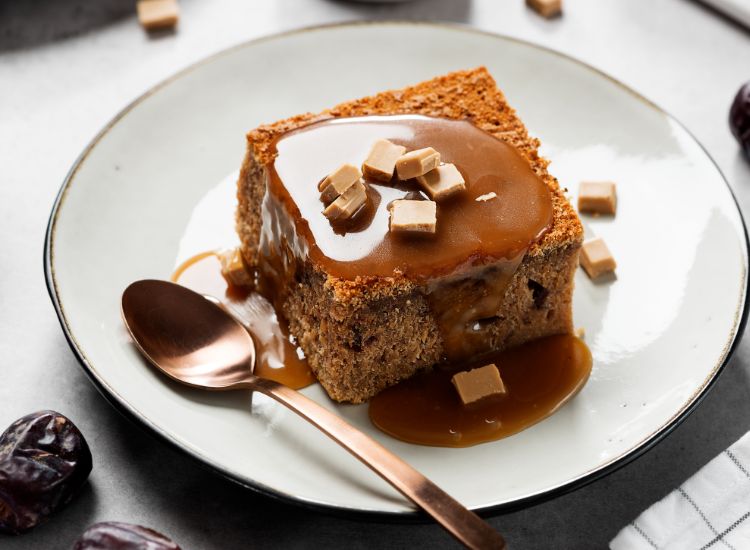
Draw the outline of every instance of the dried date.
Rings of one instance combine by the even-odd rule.
[[[730,111],[729,122],[732,133],[743,148],[746,154],[750,158],[750,81],[741,87],[735,97]]]
[[[90,526],[74,544],[73,550],[180,550],[179,546],[167,537],[151,529],[136,525],[117,522],[103,522]]]
[[[92,468],[92,458],[88,445],[78,428],[66,417],[54,411],[40,411],[18,419],[0,436],[0,533],[18,534],[33,528],[58,509],[68,503],[85,482]]]

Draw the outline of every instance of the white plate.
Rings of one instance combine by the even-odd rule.
[[[391,488],[313,428],[260,395],[251,408],[248,394],[212,394],[183,388],[156,374],[132,348],[119,317],[120,294],[129,282],[143,278],[167,278],[178,263],[191,254],[233,243],[231,173],[239,167],[245,147],[244,132],[256,125],[386,89],[397,88],[453,70],[486,65],[552,161],[551,170],[572,191],[581,179],[613,179],[618,182],[619,204],[617,218],[584,219],[588,235],[604,236],[619,262],[617,281],[596,285],[578,273],[574,307],[577,326],[583,326],[594,357],[593,376],[580,394],[553,417],[509,439],[464,449],[430,448],[398,442],[370,427],[365,406],[335,406],[317,386],[304,391],[400,455],[472,509],[493,510],[516,506],[584,484],[637,456],[674,427],[700,399],[728,359],[744,319],[748,254],[743,220],[722,175],[699,144],[675,120],[631,90],[582,63],[536,45],[462,28],[424,24],[379,23],[334,26],[293,32],[244,44],[199,63],[148,92],[117,116],[87,148],[69,174],[51,216],[45,265],[51,294],[67,336],[89,375],[113,403],[173,444],[232,479],[265,492],[308,504],[358,512],[409,514],[414,510]]]

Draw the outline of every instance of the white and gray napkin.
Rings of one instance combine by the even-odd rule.
[[[650,507],[631,523],[620,531],[610,544],[611,550],[650,550],[733,549],[737,550],[750,549],[750,431],[738,441],[706,465],[678,488],[663,499]]]

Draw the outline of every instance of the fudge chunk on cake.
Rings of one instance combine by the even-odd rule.
[[[451,73],[410,87],[347,102],[317,114],[304,114],[256,128],[247,134],[247,151],[238,180],[236,224],[245,264],[256,272],[259,290],[271,298],[305,355],[316,377],[333,400],[359,403],[367,400],[384,388],[443,362],[459,362],[551,334],[572,333],[572,302],[573,280],[583,233],[580,221],[538,151],[539,141],[530,135],[485,68]],[[368,200],[343,226],[324,217],[319,186],[343,164],[361,165],[369,155],[385,158],[376,148],[386,149],[385,139],[407,153],[433,147],[440,155],[441,167],[453,165],[451,177],[460,179],[459,191],[442,198],[419,186],[435,180],[430,174],[400,181],[396,170],[390,183],[379,167],[373,181],[368,181],[369,165],[363,171]],[[398,200],[431,200],[436,200],[434,233],[389,231],[391,206]]]

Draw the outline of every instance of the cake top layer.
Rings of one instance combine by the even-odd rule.
[[[549,187],[533,170],[528,161],[511,145],[478,128],[469,121],[411,115],[338,118],[320,121],[281,135],[273,141],[274,159],[269,168],[268,191],[273,200],[265,207],[284,209],[278,215],[292,217],[295,235],[275,235],[294,245],[296,254],[307,257],[334,277],[353,279],[359,276],[393,276],[396,272],[417,280],[453,274],[471,266],[504,261],[515,264],[552,224],[553,208]],[[415,181],[383,183],[368,181],[369,204],[344,231],[321,215],[322,206],[317,189],[318,183],[343,163],[360,165],[377,139],[387,139],[410,150],[433,147],[439,151],[443,162],[455,164],[466,181],[466,190],[437,203],[437,229],[435,235],[405,235],[389,232],[389,203],[402,198],[426,198]]]

